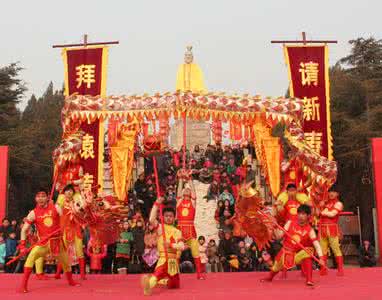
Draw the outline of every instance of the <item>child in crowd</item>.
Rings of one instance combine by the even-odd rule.
[[[90,258],[90,270],[92,274],[100,274],[102,269],[102,259],[107,256],[106,255],[107,253],[107,249],[106,245],[101,245],[92,239],[89,242],[88,246],[87,253]]]
[[[116,248],[116,258],[117,270],[119,274],[127,274],[127,272],[128,264],[131,253],[131,249],[132,243],[134,240],[133,235],[130,231],[130,225],[128,221],[124,221],[122,225],[122,230],[120,234],[119,240],[117,241]]]
[[[215,179],[210,185],[208,189],[207,196],[207,201],[213,200],[216,201],[218,200],[220,193],[220,186],[219,184]]]
[[[208,244],[206,254],[207,254],[208,262],[207,269],[210,269],[211,272],[222,272],[222,267],[218,254],[218,248],[216,244],[214,239],[211,239]]]
[[[146,268],[148,272],[152,272],[155,265],[158,260],[159,256],[157,248],[157,242],[158,238],[157,231],[155,230],[153,225],[149,223],[146,229],[144,237],[144,242],[145,246],[144,253],[142,257],[146,265]]]
[[[199,254],[202,266],[202,272],[205,273],[206,271],[206,265],[208,261],[207,254],[207,248],[206,241],[204,236],[199,236],[198,240],[199,244]]]
[[[235,204],[235,200],[233,196],[229,191],[228,188],[225,188],[221,194],[220,193],[219,200],[225,201],[228,200],[231,207],[232,206]]]
[[[44,262],[44,273],[47,274],[55,274],[56,272],[56,267],[57,263],[55,258],[51,255],[49,254],[45,257]]]
[[[2,235],[0,235],[0,272],[2,272],[4,271],[4,267],[6,254],[6,245],[4,239]]]
[[[7,239],[6,240],[6,262],[10,260],[15,256],[17,251],[17,247],[16,232],[12,231],[9,234]],[[6,266],[6,271],[9,273],[13,273],[15,266],[16,266],[15,263],[14,263],[7,267]]]

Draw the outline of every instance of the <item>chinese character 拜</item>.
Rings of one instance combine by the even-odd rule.
[[[303,102],[303,116],[304,120],[311,121],[320,121],[320,103],[318,103],[319,98],[318,97],[314,97],[310,98],[304,97]]]
[[[311,132],[307,132],[303,135],[305,135],[305,140],[306,142],[312,150],[319,154],[321,153],[322,141],[322,132],[317,132],[313,131]]]
[[[93,83],[95,83],[95,65],[87,65],[81,64],[76,67],[76,76],[77,88],[78,88],[84,83],[88,89],[90,88]]]
[[[94,179],[93,175],[88,174],[90,173],[85,173],[87,174],[84,174],[83,181],[83,189],[86,190],[91,190],[93,185]]]
[[[309,86],[313,84],[315,86],[319,85],[318,84],[318,68],[319,64],[311,61],[306,63],[301,62],[299,71],[301,74],[301,81],[303,86],[307,85]]]
[[[94,152],[94,137],[88,134],[87,133],[84,137],[83,135],[82,144],[81,157],[85,159],[92,158],[94,158],[95,157]]]

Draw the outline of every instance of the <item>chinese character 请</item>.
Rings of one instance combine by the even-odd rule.
[[[84,137],[83,135],[82,144],[81,157],[85,159],[91,158],[95,158],[94,151],[94,137],[88,134],[87,133]]]
[[[319,64],[311,61],[306,63],[301,62],[299,71],[301,74],[301,81],[303,86],[307,85],[309,86],[313,84],[315,86],[319,85],[318,84],[318,68]]]
[[[306,132],[305,135],[305,141],[313,151],[314,151],[318,154],[322,153],[321,152],[322,144],[322,132],[317,132],[314,131],[310,132]]]
[[[95,83],[95,65],[87,65],[81,64],[76,67],[76,76],[77,88],[78,88],[84,83],[88,89],[90,88],[93,83]]]
[[[304,120],[311,121],[320,121],[320,103],[318,103],[318,97],[314,97],[310,98],[304,97],[303,102],[303,116]]]
[[[91,190],[93,185],[94,179],[93,175],[88,174],[90,173],[85,173],[87,174],[84,174],[83,181],[83,189],[86,190]]]

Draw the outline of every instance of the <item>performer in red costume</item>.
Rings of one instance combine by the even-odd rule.
[[[162,212],[164,224],[161,226],[158,222],[158,213],[162,205],[164,200],[161,196],[155,203],[151,211],[149,221],[152,226],[156,228],[158,236],[157,247],[159,254],[159,258],[154,273],[151,275],[144,275],[141,282],[144,290],[144,295],[152,295],[152,289],[162,280],[167,280],[166,284],[168,288],[175,289],[180,287],[179,268],[178,260],[180,256],[180,252],[185,249],[181,231],[176,228],[173,224],[175,220],[175,210],[171,207],[164,207]]]
[[[199,254],[199,244],[197,240],[197,236],[194,224],[194,222],[196,211],[196,194],[191,175],[188,171],[183,169],[178,174],[179,179],[177,197],[177,215],[178,227],[182,233],[182,236],[186,244],[190,247],[191,251],[196,267],[197,279],[204,280],[205,278]],[[183,188],[184,179],[188,181],[189,187]]]
[[[275,202],[276,209],[279,215],[279,220],[283,223],[285,223],[290,220],[294,222],[298,221],[297,220],[297,211],[298,207],[302,204],[306,204],[310,205],[310,202],[308,198],[304,199],[298,198],[298,194],[296,185],[293,183],[289,183],[286,189],[287,197],[285,202],[279,199]]]
[[[56,188],[56,190],[62,192],[63,188],[71,183],[74,187],[76,192],[78,192],[83,181],[83,168],[81,164],[80,165],[80,161],[79,156],[72,161],[68,161],[67,163],[67,167],[61,172],[60,176],[57,181]]]
[[[83,248],[83,241],[82,230],[81,226],[71,215],[71,208],[73,204],[76,197],[81,197],[79,193],[75,193],[74,185],[68,185],[63,189],[64,197],[57,198],[57,205],[59,205],[62,210],[61,225],[63,233],[63,240],[65,248],[67,250],[70,246],[74,246],[75,255],[77,257],[80,269],[80,275],[82,280],[86,280],[85,260]],[[59,280],[62,269],[62,265],[58,264],[56,273],[55,278]]]
[[[288,153],[288,159],[284,160],[281,164],[281,172],[283,173],[284,187],[284,189],[288,185],[292,183],[296,185],[296,187],[299,186],[300,182],[302,178],[302,171],[297,160],[296,155],[293,154],[291,150]]]
[[[62,241],[62,235],[60,229],[60,216],[62,215],[62,211],[60,207],[48,202],[48,198],[45,191],[41,191],[36,194],[36,207],[28,215],[21,231],[21,239],[19,247],[21,253],[26,253],[26,238],[28,230],[32,224],[35,224],[39,240],[36,245],[32,249],[27,258],[24,267],[24,274],[21,286],[19,291],[24,293],[28,292],[28,281],[31,274],[34,263],[39,258],[44,257],[48,254],[57,257],[59,261],[62,265],[69,285],[74,286],[79,285],[73,280],[72,275],[71,268],[68,264],[68,257],[64,249]]]
[[[325,265],[326,265],[329,245],[336,259],[337,265],[337,276],[344,276],[343,265],[343,256],[340,248],[339,237],[339,232],[338,221],[340,213],[343,209],[343,204],[340,202],[338,193],[334,191],[330,191],[328,195],[328,200],[323,206],[320,212],[319,229],[319,236],[321,247],[323,251]],[[327,268],[321,268],[321,275],[327,275]]]
[[[294,185],[296,190],[295,197],[300,204],[304,204],[309,202],[309,198],[307,194],[307,188],[312,184],[310,177],[305,176],[300,162],[298,160],[296,154],[295,156],[290,150],[288,153],[288,160],[283,161],[281,164],[281,171],[283,174],[283,182],[284,186],[283,191],[279,194],[277,198],[277,202],[278,206],[284,206],[288,199],[288,186]]]
[[[309,218],[311,214],[311,208],[307,205],[301,205],[298,209],[298,218],[297,222],[289,221],[285,224],[284,228],[290,235],[285,235],[283,245],[274,262],[268,277],[261,281],[272,281],[278,272],[284,269],[289,269],[297,264],[301,264],[303,272],[306,277],[306,284],[313,287],[312,272],[312,258],[305,250],[301,250],[299,245],[295,242],[301,243],[305,247],[311,250],[310,246],[313,245],[320,259],[321,265],[324,265],[322,250],[318,241],[314,230],[309,223]],[[284,236],[284,232],[279,232],[280,236]],[[311,255],[314,254],[312,250]]]

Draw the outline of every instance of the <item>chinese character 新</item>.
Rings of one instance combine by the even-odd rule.
[[[81,64],[76,67],[76,76],[77,88],[81,87],[82,84],[86,84],[86,87],[89,89],[94,82],[95,84],[95,65],[87,65]]]
[[[303,116],[304,120],[311,121],[320,121],[320,103],[318,103],[318,97],[314,97],[310,98],[304,97],[303,100]]]
[[[87,190],[91,190],[93,185],[94,179],[93,175],[88,174],[90,173],[85,173],[83,179],[83,189],[89,191]]]
[[[311,132],[305,132],[305,141],[313,151],[314,151],[318,154],[322,153],[321,152],[322,144],[322,132],[317,132],[313,131]]]
[[[82,144],[81,157],[85,159],[91,158],[95,158],[94,151],[94,137],[88,134],[87,133],[84,137],[83,135]]]
[[[299,71],[301,74],[301,81],[303,86],[307,85],[310,86],[312,85],[317,86],[318,84],[318,68],[319,64],[311,61],[306,63],[301,62]]]

